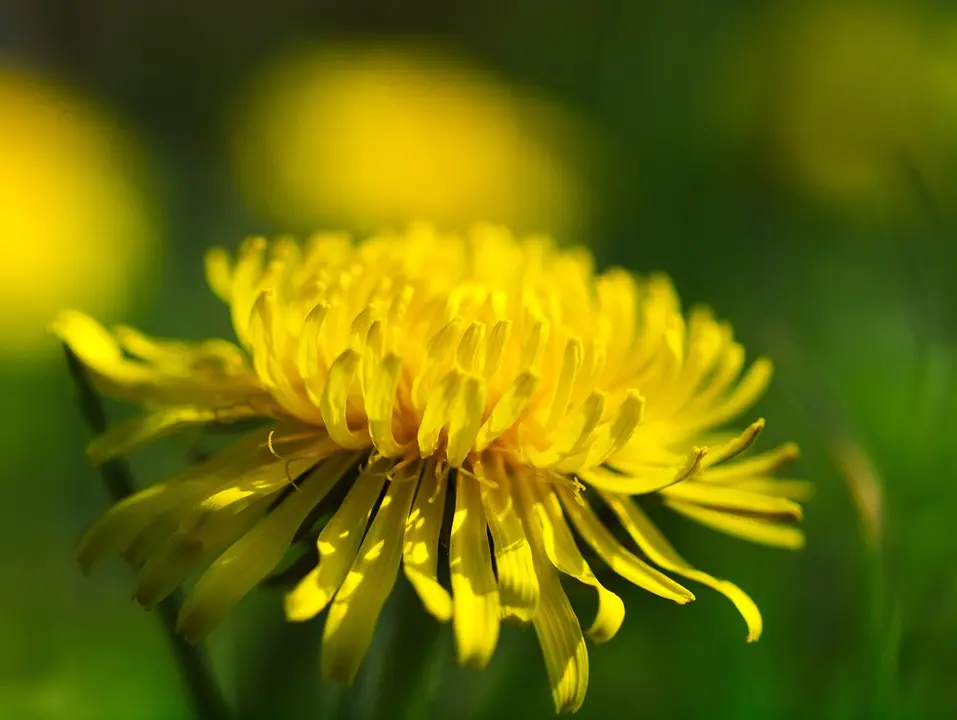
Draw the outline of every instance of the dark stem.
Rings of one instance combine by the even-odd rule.
[[[206,720],[225,720],[233,716],[225,700],[209,664],[206,654],[200,646],[189,645],[175,630],[177,617],[182,603],[182,593],[177,591],[158,605],[157,612],[168,639],[197,717]],[[96,435],[102,434],[107,428],[106,416],[98,396],[90,384],[84,368],[73,352],[65,346],[66,359],[70,373],[76,385],[81,412],[87,424]],[[121,460],[113,460],[103,464],[100,468],[101,476],[112,500],[115,504],[136,491],[129,465]]]

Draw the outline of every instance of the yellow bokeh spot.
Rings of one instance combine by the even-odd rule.
[[[586,212],[584,171],[590,158],[582,125],[559,108],[502,83],[490,75],[447,56],[420,49],[382,46],[342,46],[297,52],[266,68],[249,89],[233,137],[233,150],[243,191],[251,206],[285,229],[308,229],[323,223],[365,229],[386,225],[401,225],[422,216],[450,226],[463,226],[479,220],[566,234],[581,228]]]
[[[933,59],[929,42],[918,21],[893,11],[867,6],[833,7],[813,13],[794,27],[789,90],[780,120],[788,161],[801,181],[832,196],[859,197],[884,203],[900,192],[910,170],[903,163],[913,164],[925,171],[942,138],[932,124],[940,114],[940,98],[927,78]]]
[[[42,78],[0,65],[0,286],[0,355],[32,356],[40,349],[55,346],[47,327],[57,312],[67,306],[112,315],[126,301],[135,280],[141,275],[153,238],[149,214],[137,180],[135,159],[127,138],[92,107]]]
[[[852,2],[793,3],[753,29],[751,36],[739,38],[717,104],[738,132],[766,143],[777,169],[794,186],[822,200],[849,207],[893,209],[913,199],[915,177],[932,187],[943,182],[957,144],[957,83],[953,81],[957,67],[951,28],[956,17],[901,5]]]

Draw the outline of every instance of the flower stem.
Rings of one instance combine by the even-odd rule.
[[[232,713],[222,694],[203,648],[188,643],[175,631],[176,621],[182,602],[182,593],[177,591],[158,605],[157,611],[188,692],[196,716],[205,720],[225,720],[231,717]],[[76,385],[81,412],[87,424],[96,435],[103,433],[107,426],[106,416],[99,398],[89,381],[82,364],[69,348],[64,346],[68,368]],[[113,503],[118,502],[136,491],[129,465],[121,460],[111,460],[100,467],[101,476]]]

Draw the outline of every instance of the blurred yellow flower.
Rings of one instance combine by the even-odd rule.
[[[770,140],[771,153],[785,176],[812,195],[850,207],[892,208],[912,199],[914,172],[920,174],[925,182],[940,183],[957,150],[957,63],[942,28],[953,26],[953,21],[915,6],[852,1],[793,3],[756,27],[753,36],[739,39],[727,87],[729,98],[718,103],[738,104],[732,110],[736,122],[754,138]]]
[[[208,255],[207,273],[212,290],[229,306],[241,348],[222,341],[191,343],[151,339],[127,327],[108,332],[88,316],[65,311],[55,326],[104,391],[149,406],[149,413],[114,427],[89,448],[98,463],[173,431],[250,418],[262,419],[262,427],[210,459],[118,503],[83,536],[78,557],[87,566],[117,552],[139,567],[134,597],[151,608],[199,568],[208,565],[184,603],[177,627],[195,641],[209,633],[244,595],[276,568],[299,532],[307,532],[323,507],[333,513],[315,540],[318,565],[286,597],[287,618],[303,622],[326,610],[322,670],[333,681],[352,681],[372,641],[376,622],[401,568],[429,613],[453,628],[459,663],[482,669],[494,653],[503,619],[535,628],[558,711],[575,711],[585,698],[589,672],[585,635],[598,644],[613,638],[625,618],[622,600],[600,582],[578,547],[583,543],[622,578],[681,605],[695,596],[662,570],[725,593],[743,616],[752,642],[762,633],[762,617],[752,600],[736,586],[695,569],[680,556],[641,508],[654,495],[674,511],[721,532],[777,547],[801,548],[802,482],[771,477],[797,453],[792,443],[740,460],[765,424],[759,419],[741,432],[720,429],[750,407],[770,381],[771,363],[760,357],[745,370],[744,353],[727,325],[702,308],[684,316],[670,281],[660,276],[637,278],[620,268],[596,275],[587,251],[557,251],[546,238],[515,239],[501,227],[479,227],[464,239],[418,225],[403,235],[380,235],[355,246],[344,236],[320,235],[307,244],[249,239],[234,259],[220,249]],[[585,633],[562,588],[564,574],[597,591],[598,613]],[[609,526],[615,525],[631,539],[624,545]],[[450,583],[442,584],[440,564],[448,566]]]
[[[241,186],[251,205],[283,227],[307,229],[323,223],[367,229],[404,224],[421,216],[458,226],[476,221],[493,221],[534,230],[565,231],[581,227],[587,211],[586,182],[582,174],[589,159],[582,126],[565,112],[456,59],[423,49],[369,45],[343,45],[292,54],[265,70],[249,90],[232,142]]]
[[[111,312],[124,303],[136,278],[140,276],[153,241],[152,229],[145,202],[136,185],[136,169],[128,139],[100,113],[81,99],[39,77],[15,69],[0,67],[0,354],[26,355],[35,353],[48,338],[47,328],[59,309],[68,304],[100,313]]]

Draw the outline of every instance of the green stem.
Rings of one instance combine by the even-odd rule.
[[[232,715],[212,671],[205,653],[201,647],[188,644],[175,630],[177,617],[182,603],[182,593],[178,591],[157,606],[157,613],[162,623],[197,717],[212,720],[229,719]],[[76,385],[82,415],[93,432],[97,435],[102,434],[107,428],[106,416],[98,396],[90,384],[82,364],[69,348],[65,347],[66,359],[70,373]],[[123,460],[113,460],[102,465],[100,469],[102,479],[113,502],[118,502],[136,491],[129,466]]]

